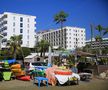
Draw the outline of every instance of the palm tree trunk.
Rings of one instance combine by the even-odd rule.
[[[92,42],[93,40],[92,41],[93,37],[93,25],[92,24],[90,25],[91,29],[91,44],[92,46]]]
[[[14,47],[14,58],[16,61],[16,47]]]
[[[102,55],[102,31],[100,31],[100,35],[101,39],[99,42],[99,54]]]
[[[21,47],[21,51],[23,59],[22,62],[24,66],[24,54],[21,46],[20,49]]]
[[[43,51],[43,58],[45,58],[45,51]]]

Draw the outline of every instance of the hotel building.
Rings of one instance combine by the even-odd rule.
[[[95,40],[95,37],[94,39],[93,37],[92,42],[91,44],[91,40],[87,40],[86,43],[86,45],[91,45],[91,48],[94,49],[104,48],[108,47],[108,38],[102,38],[102,41],[100,42]]]
[[[11,36],[18,35],[22,35],[22,47],[27,47],[31,48],[34,47],[35,43],[35,34],[36,26],[35,28],[36,20],[35,22],[36,17],[34,16],[21,14],[6,12],[2,13],[4,14],[0,14],[0,34],[4,36],[2,46],[5,46],[7,41],[8,40],[9,40]]]
[[[56,47],[62,47],[66,49],[71,49],[71,50],[76,48],[77,47],[81,47],[85,46],[85,40],[86,40],[85,36],[86,38],[85,33],[85,28],[71,27],[66,26],[65,28],[64,26],[62,30],[60,29],[53,30],[43,31],[37,33],[37,42],[38,42],[43,39],[43,40],[47,40],[50,44],[51,46]]]

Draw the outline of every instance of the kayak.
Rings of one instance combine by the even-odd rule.
[[[12,72],[17,73],[19,73],[23,70],[19,69],[12,69]]]
[[[72,72],[70,71],[59,70],[55,70],[54,73],[58,75],[72,75]]]
[[[18,73],[14,73],[15,76],[21,76],[26,74],[24,73],[26,72],[22,71]]]
[[[21,65],[19,64],[15,64],[10,67],[13,69],[17,69],[21,68]]]
[[[30,76],[19,76],[21,77],[17,77],[17,79],[25,81],[30,81]]]

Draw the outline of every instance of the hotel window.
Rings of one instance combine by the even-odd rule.
[[[28,34],[27,39],[29,39],[29,35]]]
[[[68,46],[69,45],[65,46],[68,47]]]
[[[27,45],[29,45],[29,41],[27,41]]]
[[[23,23],[20,23],[20,27],[23,27]]]
[[[29,33],[29,30],[27,30],[27,33]]]
[[[13,22],[13,26],[15,26],[15,22]]]
[[[28,21],[29,23],[29,19],[28,17]]]
[[[13,28],[13,33],[15,33],[15,28]]]
[[[21,16],[20,18],[20,22],[23,22],[23,18]]]
[[[71,35],[71,33],[68,34]]]
[[[29,24],[27,26],[29,29]]]
[[[23,37],[22,33],[20,36],[23,38]]]
[[[76,46],[73,47],[76,48]]]
[[[83,45],[83,42],[82,43]]]
[[[15,20],[15,16],[14,15],[13,20]]]
[[[23,33],[23,29],[20,29],[20,33]]]
[[[71,37],[68,38],[71,39]]]
[[[71,44],[71,41],[70,42]]]

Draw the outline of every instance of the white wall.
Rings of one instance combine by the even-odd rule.
[[[7,17],[6,19],[8,23],[7,24],[7,29],[6,33],[7,31],[7,36],[4,38],[7,38],[9,40],[11,36],[16,35],[22,35],[23,36],[22,40],[23,42],[22,46],[25,47],[32,47],[30,48],[34,47],[35,43],[35,31],[36,27],[35,26],[36,22],[35,21],[36,17],[34,16],[19,14],[6,12],[3,14],[7,14],[8,15],[8,19]],[[20,23],[24,23],[23,24],[22,30],[23,28],[23,33],[20,33],[20,28],[21,30]],[[23,22],[20,22],[20,17],[24,18],[23,19]],[[15,23],[15,26],[13,26],[13,23]],[[12,30],[15,29],[15,32]],[[28,21],[29,18],[29,22]],[[29,24],[29,27],[28,25]]]

